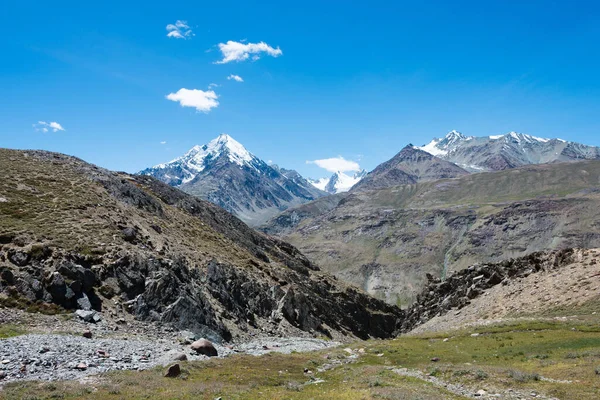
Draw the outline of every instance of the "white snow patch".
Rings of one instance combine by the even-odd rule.
[[[350,176],[338,171],[336,174],[337,176],[337,181],[335,185],[335,193],[347,192],[353,186],[363,178]]]
[[[437,144],[441,141],[439,139],[435,139],[426,145],[420,147],[416,147],[419,149],[435,156],[446,155],[448,154],[448,151],[444,149],[439,148]]]
[[[325,191],[325,189],[330,180],[330,178],[321,178],[317,180],[314,180],[310,179],[309,182],[315,187],[323,191]]]

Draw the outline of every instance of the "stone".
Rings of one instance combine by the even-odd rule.
[[[20,251],[10,251],[8,255],[8,259],[14,264],[18,266],[26,266],[30,259],[30,255],[27,253]]]
[[[82,371],[83,371],[87,370],[88,366],[84,363],[80,363],[75,366],[75,369]]]
[[[102,319],[101,318],[96,311],[90,310],[78,310],[74,312],[77,316],[86,322],[91,322],[95,323],[100,321]]]
[[[487,393],[488,392],[482,389],[480,390],[479,390],[474,394],[477,396],[485,396]]]
[[[181,373],[181,369],[179,364],[174,364],[170,366],[169,366],[166,371],[164,375],[165,377],[169,378],[173,378],[178,377]]]
[[[86,294],[82,294],[82,297],[81,297],[76,300],[77,306],[78,308],[83,310],[90,311],[92,308],[91,301],[90,303],[89,299]]]
[[[218,352],[214,346],[211,342],[205,339],[199,339],[191,344],[190,348],[199,354],[202,354],[211,357],[218,356]]]
[[[89,330],[87,330],[83,332],[82,335],[84,338],[91,339],[93,335],[91,331]]]
[[[133,243],[136,241],[137,237],[137,230],[131,227],[127,227],[122,230],[123,239],[128,242]]]
[[[440,360],[440,358],[438,357],[435,357],[431,358],[431,361],[434,362],[439,362]]]
[[[4,380],[2,379],[6,378],[7,374],[5,371],[0,371],[0,380]]]

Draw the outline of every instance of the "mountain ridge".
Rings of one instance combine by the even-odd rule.
[[[557,138],[543,138],[521,133],[512,132],[502,135],[496,135],[480,137],[472,136],[466,136],[454,129],[442,138],[435,138],[430,142],[418,148],[445,160],[452,162],[471,172],[476,172],[502,170],[526,165],[580,160],[587,159],[600,159],[600,147],[590,146]]]

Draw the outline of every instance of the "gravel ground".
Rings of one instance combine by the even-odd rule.
[[[156,341],[105,338],[91,339],[73,335],[41,334],[29,334],[0,340],[0,375],[4,374],[3,383],[19,380],[43,380],[47,381],[80,379],[86,376],[116,370],[141,370],[168,364],[175,361],[177,356],[185,354],[188,360],[203,360],[209,357],[196,354],[189,346],[164,340]],[[338,345],[339,343],[314,339],[300,338],[256,338],[250,342],[229,346],[214,344],[221,358],[236,353],[258,355],[273,351],[288,353],[295,351],[307,351],[318,350]]]

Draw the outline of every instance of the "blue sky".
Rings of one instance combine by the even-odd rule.
[[[600,145],[600,4],[594,1],[357,1],[247,2],[19,1],[5,0],[0,7],[1,52],[0,73],[1,147],[45,149],[67,153],[111,169],[133,172],[181,155],[195,144],[204,144],[224,131],[245,145],[253,154],[311,177],[327,176],[327,172],[305,161],[338,156],[355,161],[368,170],[395,155],[406,143],[423,144],[454,129],[469,135],[492,135],[513,131]],[[211,82],[219,105],[204,113],[165,98],[181,89],[208,91]],[[265,42],[274,53],[251,53],[246,60],[217,64],[224,57],[217,44],[232,41],[244,46]],[[190,34],[183,38],[168,37],[167,25],[186,20]],[[33,127],[38,121],[59,123],[63,131],[40,125]],[[226,79],[233,74],[243,78],[243,82]]]

